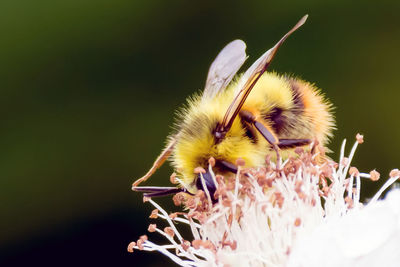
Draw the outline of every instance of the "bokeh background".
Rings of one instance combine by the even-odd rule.
[[[338,129],[330,147],[337,152],[344,137],[353,143],[356,132],[364,133],[366,142],[359,149],[353,164],[364,172],[376,168],[385,180],[391,168],[400,167],[399,83],[400,1],[236,1],[200,1],[68,0],[8,1],[0,2],[0,114],[1,118],[0,145],[0,266],[82,266],[148,266],[173,265],[166,258],[155,253],[138,252],[126,253],[127,244],[146,232],[151,205],[142,203],[140,195],[130,191],[131,183],[148,169],[160,151],[173,121],[174,110],[182,104],[187,96],[203,87],[209,65],[220,49],[231,40],[241,38],[247,42],[249,56],[247,66],[272,45],[307,12],[310,16],[308,22],[283,45],[271,66],[272,70],[297,74],[308,81],[315,82],[335,104]],[[148,184],[167,185],[171,169],[165,165]],[[371,196],[382,181],[375,183],[365,181],[363,185],[363,197]],[[173,209],[170,199],[159,201],[169,209]]]

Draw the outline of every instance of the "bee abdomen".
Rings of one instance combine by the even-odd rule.
[[[291,78],[287,79],[292,97],[292,104],[290,108],[285,108],[278,106],[273,107],[265,116],[264,118],[271,123],[271,126],[277,135],[286,135],[291,132],[293,132],[292,128],[298,126],[299,121],[298,119],[304,112],[305,108],[304,99],[300,85],[297,80]]]

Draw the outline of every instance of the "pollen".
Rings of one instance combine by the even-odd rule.
[[[177,193],[177,194],[173,196],[173,202],[175,206],[181,206],[185,201],[185,194],[183,193]]]
[[[240,158],[239,157],[236,161],[236,165],[239,166],[243,167],[243,165],[244,167],[246,163],[244,159]]]
[[[177,177],[175,176],[177,176],[175,172],[171,174],[170,178],[170,182],[173,184],[177,184],[180,182],[176,179]]]
[[[148,231],[151,232],[155,232],[157,227],[156,224],[150,224],[148,228]]]
[[[389,176],[392,178],[398,178],[400,177],[400,173],[399,169],[394,169],[390,172]]]
[[[364,141],[364,136],[358,133],[356,136],[356,139],[359,144],[362,144]]]
[[[378,181],[380,177],[380,173],[375,170],[372,170],[370,173],[370,179],[373,181]]]
[[[359,172],[357,168],[355,167],[350,167],[349,172],[350,175],[354,176],[358,176],[359,174]]]
[[[212,167],[214,167],[216,163],[215,159],[212,157],[210,157],[208,161],[209,165]]]
[[[178,212],[174,212],[174,213],[169,214],[169,216],[171,219],[175,219],[178,215]]]
[[[145,242],[143,240],[139,239],[136,243],[137,247],[139,250],[143,250],[144,248],[143,243]]]
[[[192,246],[196,249],[201,249],[199,248],[203,245],[203,241],[201,240],[193,240],[192,242]]]
[[[200,167],[196,167],[194,170],[195,175],[196,174],[198,174],[202,173],[202,174],[206,173],[206,170],[204,168]]]
[[[149,218],[154,219],[156,219],[158,216],[158,209],[154,209],[151,213],[149,217]]]
[[[348,166],[349,162],[349,159],[347,157],[343,157],[341,161],[340,160],[340,164],[342,164],[344,166]]]
[[[182,240],[181,246],[184,251],[187,252],[191,246],[191,245],[190,241],[186,240]]]
[[[136,247],[136,242],[130,242],[127,248],[127,251],[131,253],[133,253],[134,249],[135,245]]]
[[[165,233],[171,237],[174,237],[175,234],[173,229],[170,227],[165,227],[164,230]]]

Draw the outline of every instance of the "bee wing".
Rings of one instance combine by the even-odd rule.
[[[208,74],[204,91],[201,99],[208,99],[212,98],[216,95],[222,90],[226,88],[234,76],[243,64],[246,59],[246,44],[241,40],[234,40],[225,46],[218,55],[210,67]]]
[[[282,37],[276,45],[264,53],[245,73],[241,78],[238,85],[234,100],[229,107],[219,127],[218,132],[227,132],[231,126],[235,118],[239,112],[249,94],[260,77],[265,72],[276,53],[278,49],[287,38],[296,30],[306,22],[308,15],[306,15],[300,19],[300,20],[291,30]]]

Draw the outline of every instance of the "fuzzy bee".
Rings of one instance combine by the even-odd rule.
[[[245,51],[246,47],[245,43],[240,40],[233,41],[224,47],[211,65],[208,74],[204,91],[201,95],[195,95],[189,98],[186,105],[179,113],[176,130],[168,139],[168,144],[154,163],[151,169],[141,178],[134,182],[132,190],[144,192],[146,197],[158,196],[182,192],[193,194],[206,186],[210,193],[215,192],[215,185],[209,172],[203,173],[201,180],[199,174],[194,174],[194,169],[199,166],[207,169],[209,159],[213,157],[216,163],[213,171],[221,174],[228,173],[234,173],[238,170],[234,163],[239,158],[244,159],[247,167],[265,165],[265,159],[268,154],[279,163],[280,157],[284,158],[293,153],[294,148],[307,145],[316,139],[322,145],[326,145],[334,127],[334,119],[331,113],[331,104],[323,97],[315,86],[307,82],[291,76],[277,74],[266,71],[278,49],[286,39],[306,21],[307,14],[286,34],[279,41],[276,45],[267,51],[243,74],[235,75],[247,58]],[[181,187],[139,187],[140,183],[146,181],[168,158],[180,178]]]

